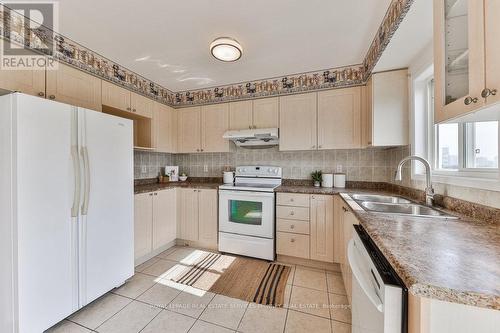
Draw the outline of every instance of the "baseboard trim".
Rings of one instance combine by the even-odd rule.
[[[308,259],[301,258],[282,255],[277,255],[277,261],[279,262],[296,265],[299,265],[307,267],[326,270],[340,273],[340,265],[337,263],[332,263],[324,262]]]

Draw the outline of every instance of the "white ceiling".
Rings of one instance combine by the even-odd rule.
[[[151,0],[147,1],[117,0],[60,0],[59,5],[59,29],[62,34],[94,50],[128,68],[174,91],[208,87],[361,63],[391,0],[256,0],[251,1],[219,0],[204,1],[196,0]],[[244,48],[243,56],[237,63],[223,63],[216,60],[210,55],[208,47],[211,41],[221,35],[236,38]]]
[[[382,55],[374,70],[375,72],[408,67],[415,61],[419,60],[414,58],[423,53],[425,48],[432,47],[433,33],[433,0],[415,0],[410,9]]]

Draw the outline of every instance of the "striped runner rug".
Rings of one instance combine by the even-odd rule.
[[[256,259],[217,254],[205,252],[197,260],[174,276],[170,277],[172,281],[204,290],[255,303],[280,307],[283,306],[286,283],[291,270],[289,266],[278,264]]]

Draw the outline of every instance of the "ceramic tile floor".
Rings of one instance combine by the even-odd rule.
[[[51,333],[74,333],[97,332],[107,333],[206,332],[220,333],[227,332],[287,332],[344,333],[351,332],[351,316],[342,279],[340,273],[292,265],[292,271],[288,280],[285,295],[285,306],[281,308],[263,306],[185,286],[170,281],[169,276],[193,262],[201,250],[184,247],[174,247],[162,253],[156,257],[136,267],[136,274],[122,286],[103,296],[47,331]]]

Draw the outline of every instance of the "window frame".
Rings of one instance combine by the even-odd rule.
[[[459,169],[439,169],[438,167],[438,126],[434,122],[434,79],[432,74],[420,81],[424,81],[424,94],[426,110],[423,110],[425,113],[426,128],[416,128],[415,123],[413,125],[413,132],[423,130],[427,131],[424,136],[427,150],[424,154],[431,166],[431,171],[434,182],[467,187],[484,189],[489,190],[500,191],[500,165],[496,168],[470,168],[465,165],[467,156],[464,136],[467,123],[459,123],[459,143]],[[412,179],[420,181],[423,181],[425,176],[421,168],[417,168],[414,162],[412,170]],[[499,130],[498,142],[499,154],[500,156],[500,121],[498,121]],[[412,103],[415,103],[415,90],[412,99]],[[416,135],[413,134],[413,144],[417,139]],[[418,112],[420,111],[412,107],[413,112]],[[415,119],[415,114],[412,118]],[[413,154],[414,147],[412,147]]]

